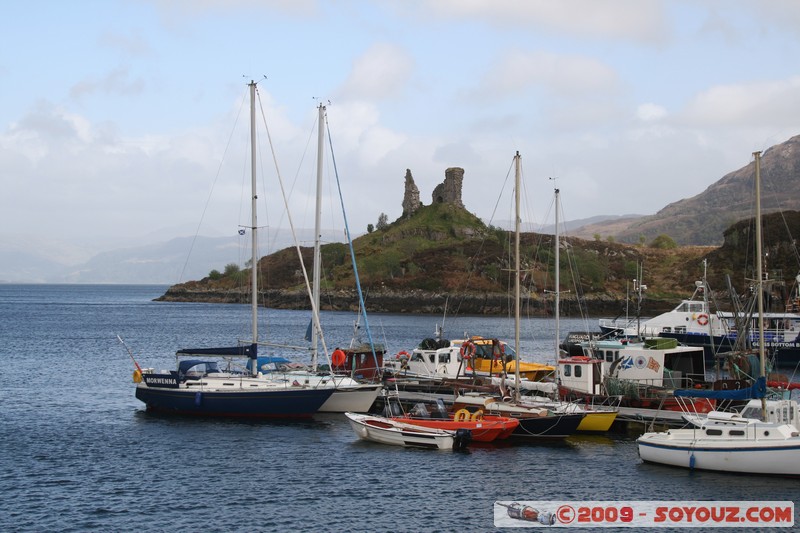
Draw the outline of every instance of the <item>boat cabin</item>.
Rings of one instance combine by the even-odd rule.
[[[371,347],[368,343],[348,348],[337,348],[331,353],[332,368],[333,372],[340,375],[347,375],[359,381],[377,381],[382,378],[383,360],[386,349],[381,345],[375,344]]]
[[[705,366],[703,348],[680,346],[672,339],[656,338],[647,340],[643,343],[629,343],[625,341],[600,341],[583,344],[584,355],[565,358],[558,361],[558,376],[562,387],[590,394],[601,394],[616,395],[624,393],[613,389],[627,385],[638,387],[652,387],[669,389],[692,388],[698,385],[705,385]]]
[[[435,378],[449,378],[479,375],[487,376],[491,374],[498,375],[505,372],[510,375],[514,374],[517,355],[514,349],[507,343],[499,339],[474,336],[467,339],[450,340],[442,339],[424,339],[411,353],[401,352],[396,356],[396,360],[387,362],[387,367],[398,374]],[[530,380],[539,380],[554,373],[555,367],[538,363],[520,362],[520,375]]]

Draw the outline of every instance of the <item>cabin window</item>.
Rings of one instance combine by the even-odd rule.
[[[578,378],[582,377],[582,366],[580,365],[575,365],[574,374],[576,378]]]
[[[446,353],[441,353],[439,357],[439,362],[442,363],[449,363],[450,361],[450,352],[444,352]]]
[[[432,363],[436,362],[435,361],[435,353],[433,354],[429,354],[429,361]]]
[[[424,362],[424,359],[422,354],[418,353],[413,353],[411,359],[411,361]]]
[[[565,365],[564,368],[564,376],[567,377],[571,377],[571,365]]]
[[[672,330],[671,326],[665,326],[662,328],[662,332],[667,333],[671,333],[672,331]]]
[[[614,358],[614,352],[610,350],[609,350],[605,352],[605,360],[608,362],[613,362]]]
[[[722,431],[718,429],[706,429],[706,434],[712,436],[720,436],[722,435]]]
[[[745,434],[746,433],[742,430],[730,430],[729,434],[732,436],[744,436]]]

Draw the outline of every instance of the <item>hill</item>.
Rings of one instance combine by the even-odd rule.
[[[721,245],[724,231],[738,221],[753,216],[754,163],[726,175],[696,196],[669,204],[654,215],[628,220],[616,220],[610,224],[602,222],[585,226],[572,233],[586,237],[596,234],[603,236],[614,236],[616,240],[629,243],[648,242],[660,234],[666,234],[682,245]],[[795,136],[783,143],[767,149],[762,156],[762,211],[768,213],[783,210],[800,210],[800,136]]]
[[[507,231],[487,226],[466,210],[455,205],[433,204],[353,241],[362,285],[370,312],[442,313],[446,306],[449,314],[508,314],[514,306],[510,299],[512,254],[512,235]],[[752,260],[749,220],[733,226],[726,231],[724,247],[685,246],[671,247],[658,239],[645,246],[570,237],[561,239],[562,310],[566,316],[615,315],[625,310],[626,293],[641,264],[648,289],[644,312],[650,315],[673,307],[679,299],[687,297],[702,274],[702,260],[708,259],[715,289],[725,287],[724,276],[729,274],[740,292],[744,292],[747,271],[743,266],[748,257]],[[525,314],[533,316],[549,316],[553,308],[553,235],[526,233],[521,236]],[[263,304],[271,307],[302,309],[309,308],[295,248],[288,248],[259,260],[263,291]],[[357,296],[347,245],[336,243],[322,246],[322,264],[325,280],[322,285],[322,309],[357,310]],[[181,284],[170,288],[161,300],[181,301],[248,302],[247,271]],[[774,269],[796,274],[797,261],[792,241],[778,235],[780,227],[793,233],[800,231],[800,213],[765,216],[765,232],[770,236],[766,248],[774,259]],[[312,248],[301,248],[307,270],[312,268]]]

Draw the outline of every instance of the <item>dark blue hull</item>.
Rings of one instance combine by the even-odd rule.
[[[307,418],[315,414],[333,393],[335,389],[294,389],[252,392],[250,391],[210,392],[162,387],[147,387],[137,386],[136,397],[146,404],[148,411],[171,414],[216,417],[257,418]]]
[[[566,414],[564,415],[552,415],[541,417],[518,418],[519,424],[512,433],[512,437],[516,438],[535,439],[556,439],[565,438],[577,432],[577,429],[584,417],[584,414]]]

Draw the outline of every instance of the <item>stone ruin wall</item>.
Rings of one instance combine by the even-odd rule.
[[[461,208],[465,208],[462,201],[462,189],[464,169],[459,167],[452,167],[445,170],[445,178],[443,182],[435,187],[432,194],[432,203],[444,203],[454,205]],[[402,205],[404,217],[413,215],[422,205],[419,194],[419,190],[415,184],[411,171],[407,168],[405,176],[405,185],[404,196]]]

